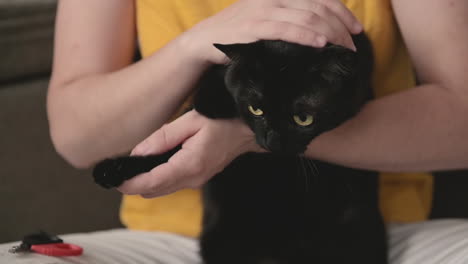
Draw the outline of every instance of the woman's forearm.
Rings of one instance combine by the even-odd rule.
[[[87,167],[99,160],[115,154],[127,151],[162,125],[173,114],[190,92],[192,88],[208,64],[193,58],[181,39],[176,39],[148,58],[115,72],[88,76],[66,83],[52,83],[48,98],[48,109],[52,138],[57,149],[69,162],[78,167]]]
[[[462,168],[468,168],[468,103],[466,97],[438,85],[422,85],[406,91],[372,101],[366,105],[358,115],[339,127],[318,137],[312,141],[306,152],[306,156],[344,165],[359,168],[393,172],[404,171],[425,171]]]

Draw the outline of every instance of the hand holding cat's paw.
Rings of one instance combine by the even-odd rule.
[[[179,147],[160,155],[138,156],[124,156],[105,160],[98,163],[93,170],[93,177],[96,183],[102,187],[107,189],[120,186],[125,181],[139,175],[139,174],[148,172],[153,168],[167,161],[179,148]]]
[[[164,126],[136,147],[132,153],[134,155],[145,155],[162,153],[182,143],[182,148],[177,152],[166,162],[149,171],[127,181],[117,189],[126,194],[139,194],[146,198],[150,198],[168,194],[184,188],[197,188],[201,186],[213,176],[223,170],[233,159],[246,152],[263,151],[255,142],[254,136],[248,127],[239,120],[212,120],[205,117],[193,110],[172,122]]]

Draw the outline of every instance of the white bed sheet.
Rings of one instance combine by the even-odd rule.
[[[89,233],[60,235],[65,242],[76,244],[84,247],[84,255],[76,257],[49,257],[33,253],[25,254],[12,254],[7,251],[17,243],[0,244],[0,264],[150,264],[202,264],[198,254],[197,240],[168,233],[135,231],[121,229]],[[394,225],[389,226],[389,241],[390,249],[389,256],[391,264],[468,264],[468,220],[437,220],[414,224]]]

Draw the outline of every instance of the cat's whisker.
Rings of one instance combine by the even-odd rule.
[[[248,79],[248,82],[251,87],[256,87],[256,86],[255,82],[251,79]]]
[[[288,65],[284,65],[284,66],[280,68],[279,72],[283,72],[287,69]]]
[[[318,177],[319,175],[319,171],[316,165],[313,161],[308,159],[309,163],[311,163],[314,168],[317,175]]]
[[[302,173],[304,177],[305,181],[305,187],[306,187],[305,191],[307,194],[308,190],[308,173],[307,173],[305,165],[301,157],[300,156],[297,160],[296,158],[297,163],[301,166],[299,166],[300,170],[299,173]]]
[[[319,178],[320,174],[318,169],[314,162],[312,160],[308,159],[306,159],[307,161],[307,163],[313,175],[314,176],[315,176],[316,181],[316,185],[320,184],[319,183]]]
[[[306,183],[306,192],[309,192],[310,190],[311,178],[310,174],[312,174],[313,177],[315,173],[314,171],[310,166],[308,163],[308,159],[304,158],[305,157],[301,157],[299,158],[303,166],[303,170],[305,175],[304,175]]]
[[[304,165],[305,176],[306,182],[306,192],[309,192],[310,188],[310,177],[309,173],[307,173],[306,169],[306,165],[304,164],[305,162],[304,163],[304,158],[301,158],[302,162]]]

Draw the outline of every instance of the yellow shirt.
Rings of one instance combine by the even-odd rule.
[[[373,43],[375,56],[375,69],[373,79],[376,96],[382,96],[405,89],[411,88],[415,83],[411,64],[393,15],[390,0],[367,1],[359,0],[342,0],[363,24],[366,32]],[[147,57],[198,22],[220,11],[236,0],[137,0],[137,28],[143,57]],[[121,217],[124,224],[131,229],[168,231],[190,236],[196,236],[200,230],[201,214],[200,191],[192,190],[183,190],[171,195],[151,200],[146,200],[137,196],[125,196],[121,208]],[[429,174],[417,173],[396,174],[392,173],[381,173],[380,195],[382,212],[387,222],[403,222],[424,220],[429,213],[432,195],[432,178]]]

